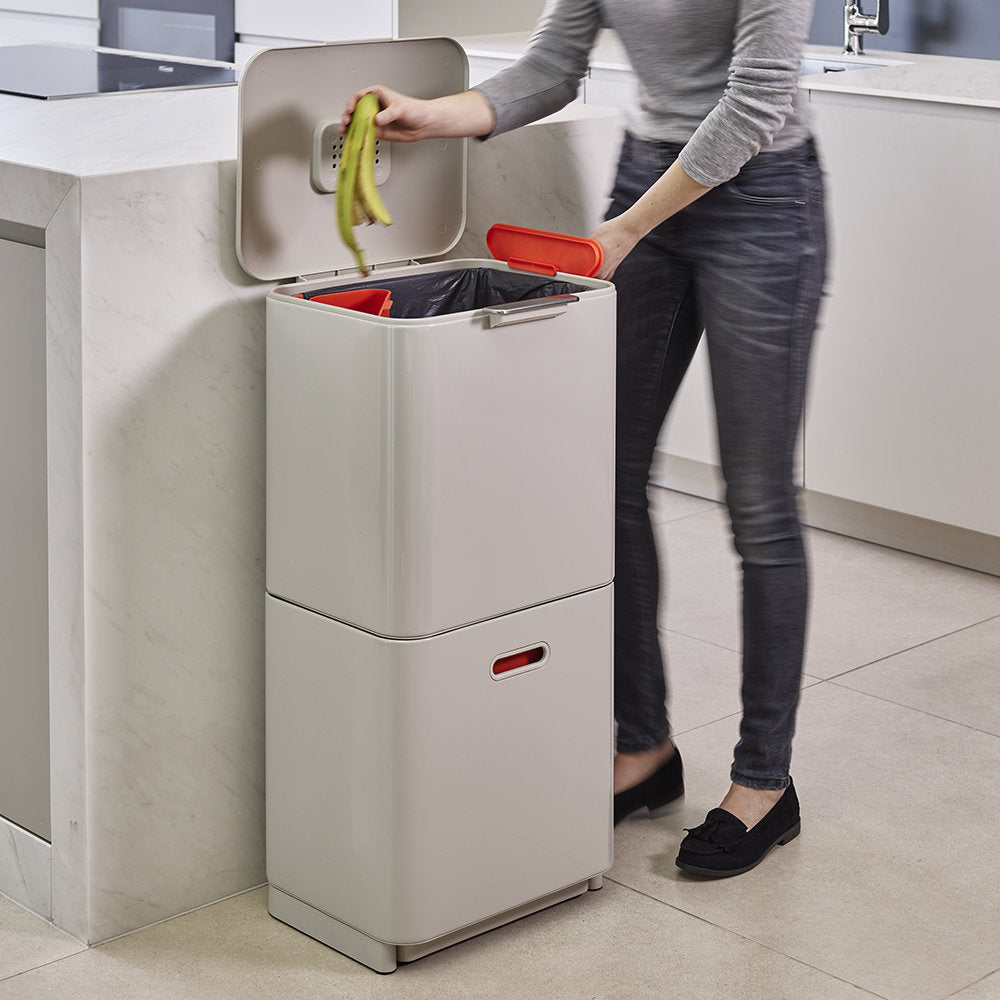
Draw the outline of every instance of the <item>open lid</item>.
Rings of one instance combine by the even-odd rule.
[[[601,245],[592,239],[498,223],[491,227],[486,236],[487,247],[494,258],[505,262],[512,268],[550,275],[560,272],[591,277],[597,272],[604,260]]]
[[[334,196],[339,118],[352,93],[377,83],[412,96],[430,98],[463,91],[467,88],[468,64],[464,50],[452,39],[432,38],[265,49],[255,54],[245,65],[239,83],[237,254],[244,269],[259,280],[278,280],[356,267],[353,255],[342,243],[337,228]],[[387,143],[376,177],[382,197],[394,220],[392,226],[360,226],[356,233],[370,265],[444,254],[458,241],[465,224],[467,142],[463,139],[428,139],[413,143]]]

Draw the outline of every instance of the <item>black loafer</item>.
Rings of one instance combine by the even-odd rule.
[[[703,824],[688,831],[682,843],[675,863],[682,870],[700,875],[717,878],[739,875],[753,869],[777,846],[786,844],[799,834],[801,826],[799,804],[794,786],[790,783],[782,796],[763,819],[748,831],[744,823],[730,813],[720,808],[712,809]]]
[[[647,808],[651,816],[661,815],[680,800],[684,794],[683,767],[679,751],[675,749],[675,754],[652,775],[636,786],[614,795],[614,825],[641,808]]]

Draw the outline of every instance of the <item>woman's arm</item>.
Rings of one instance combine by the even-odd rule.
[[[798,88],[801,59],[809,29],[813,5],[812,0],[739,0],[737,23],[727,87],[719,102],[705,118],[680,154],[680,160],[688,174],[707,184],[717,185],[735,176],[747,161],[770,144],[783,125],[792,108]]]

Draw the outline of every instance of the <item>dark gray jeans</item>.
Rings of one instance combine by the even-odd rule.
[[[617,488],[615,606],[615,703],[619,751],[633,753],[659,746],[669,734],[664,671],[657,631],[658,563],[647,508],[648,473],[659,431],[703,332],[707,338],[726,498],[743,576],[743,717],[730,778],[751,788],[778,789],[787,785],[801,678],[807,611],[807,568],[797,510],[794,459],[803,410],[810,348],[825,277],[826,239],[822,173],[812,141],[791,150],[758,154],[734,177],[657,228],[635,248],[617,271],[618,323]],[[623,212],[678,157],[679,145],[646,142],[626,136],[608,218]]]

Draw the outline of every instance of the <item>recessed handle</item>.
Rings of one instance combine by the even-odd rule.
[[[494,660],[491,667],[491,674],[494,679],[501,679],[542,666],[547,661],[549,652],[547,644],[542,643],[537,645],[503,654]]]
[[[579,302],[579,296],[571,294],[561,294],[510,303],[505,303],[484,308],[488,326],[493,327],[537,320],[561,315],[570,303]]]

